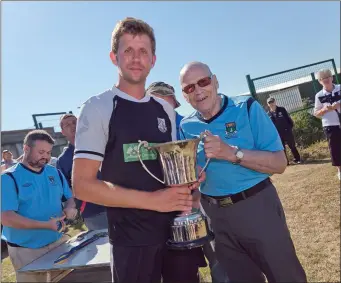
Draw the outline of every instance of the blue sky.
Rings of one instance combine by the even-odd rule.
[[[2,105],[2,130],[13,130],[33,127],[32,114],[69,111],[79,114],[78,106],[89,97],[112,87],[117,81],[117,70],[109,58],[111,33],[117,21],[127,16],[137,17],[146,21],[154,28],[157,42],[157,62],[147,81],[147,86],[152,82],[161,80],[173,85],[182,105],[179,109],[180,114],[189,114],[192,110],[182,98],[178,78],[181,67],[189,61],[198,60],[207,63],[218,78],[221,92],[231,96],[248,91],[245,75],[256,77],[328,59],[334,58],[340,68],[340,3],[336,2],[89,2],[55,2],[2,2],[1,20],[2,36],[1,52],[2,60]],[[57,125],[56,117],[48,117],[43,125]]]

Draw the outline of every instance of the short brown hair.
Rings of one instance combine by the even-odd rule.
[[[133,35],[133,36],[145,34],[146,35],[150,38],[152,47],[152,52],[154,56],[155,54],[156,48],[156,44],[154,32],[153,28],[143,21],[142,20],[131,17],[127,17],[117,23],[112,33],[111,43],[111,47],[114,54],[117,54],[120,39],[125,33]]]
[[[68,118],[73,117],[77,119],[75,115],[70,113],[69,113],[62,115],[60,118],[60,124],[59,122],[60,128],[62,128],[63,120],[67,119]]]
[[[35,145],[35,141],[40,140],[45,141],[52,145],[54,145],[55,141],[54,140],[49,133],[44,130],[33,130],[26,135],[24,139],[24,145],[26,145],[30,147],[32,147]]]

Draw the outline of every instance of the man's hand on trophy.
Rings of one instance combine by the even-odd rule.
[[[191,189],[186,185],[183,186],[178,186],[170,187],[153,192],[155,199],[154,197],[155,210],[161,212],[184,211],[192,211],[193,199],[191,192]]]
[[[218,135],[213,135],[209,130],[205,131],[206,135],[207,135],[204,140],[204,146],[205,154],[207,158],[212,158],[226,160],[230,161],[234,159],[235,158],[235,154],[236,148],[225,143]]]

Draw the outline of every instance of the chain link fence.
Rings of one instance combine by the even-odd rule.
[[[308,109],[313,107],[315,94],[322,88],[314,75],[321,69],[330,69],[334,77],[334,82],[339,84],[340,80],[340,74],[338,74],[334,59],[327,60],[307,65],[255,78],[251,78],[249,74],[246,77],[250,93],[250,94],[262,104],[264,108],[267,108],[267,98],[272,97],[276,99],[278,105],[285,107],[290,112],[295,112],[300,111],[303,109]]]

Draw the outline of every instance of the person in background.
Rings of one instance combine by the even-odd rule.
[[[17,282],[46,282],[46,272],[29,273],[16,271],[68,240],[68,236],[61,234],[65,227],[64,219],[74,219],[77,214],[72,193],[64,176],[55,167],[48,165],[54,141],[50,135],[44,130],[35,130],[28,133],[25,138],[23,150],[24,154],[22,162],[16,164],[1,174],[1,219],[4,226],[2,233],[2,238],[7,242],[9,256],[16,273],[16,278]],[[57,271],[52,273],[52,279],[61,273]]]
[[[154,82],[146,89],[146,93],[153,96],[158,97],[166,101],[172,106],[174,110],[182,105],[180,103],[176,98],[174,88],[171,86],[163,82]],[[177,137],[178,141],[180,139],[179,130],[179,126],[181,121],[184,117],[181,115],[176,111],[175,110],[176,119]]]
[[[56,167],[57,161],[58,159],[56,157],[52,157],[52,155],[49,163],[52,167],[53,166]]]
[[[11,167],[17,163],[13,158],[13,155],[11,151],[7,150],[3,150],[2,155],[1,168],[1,172],[2,172]]]
[[[71,114],[64,114],[60,119],[60,125],[62,133],[68,141],[68,145],[57,159],[56,166],[63,173],[67,180],[70,187],[72,189],[71,179],[73,162],[76,126],[77,124],[77,119],[75,115]],[[106,211],[106,207],[89,202],[80,201],[76,199],[76,203],[77,207],[80,211],[85,223],[86,227],[90,230],[96,230],[107,229],[108,225]],[[100,172],[98,172],[98,177],[100,177]]]
[[[293,129],[294,125],[293,121],[287,111],[284,107],[277,106],[274,97],[267,98],[267,103],[269,108],[268,115],[274,124],[278,132],[282,142],[286,156],[288,165],[289,165],[289,160],[286,151],[285,145],[288,145],[293,155],[294,159],[294,163],[299,164],[301,163],[301,158],[296,146],[296,144],[292,129]]]
[[[319,82],[323,87],[315,96],[315,100],[314,115],[317,117],[322,119],[323,130],[328,141],[329,149],[333,166],[337,167],[338,171],[337,175],[339,180],[341,180],[341,140],[340,97],[340,85],[333,84],[333,77],[331,71],[328,69],[321,69],[317,74],[317,78]]]

